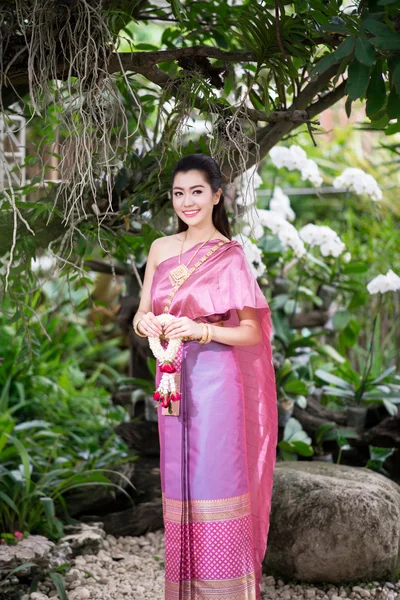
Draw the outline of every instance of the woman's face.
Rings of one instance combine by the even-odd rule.
[[[202,172],[197,170],[191,170],[187,172],[178,172],[174,178],[172,192],[174,210],[181,219],[190,226],[208,222],[212,222],[212,212],[214,205],[218,203],[222,190],[220,189],[214,193],[211,187],[206,180]]]

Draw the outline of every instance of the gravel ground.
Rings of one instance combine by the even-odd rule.
[[[95,555],[80,555],[73,559],[70,570],[65,574],[68,600],[164,600],[164,538],[163,529],[140,537],[132,537],[128,536],[116,538],[108,534],[103,542],[103,549]],[[264,575],[262,583],[262,597],[269,600],[289,600],[293,599],[306,600],[341,600],[345,598],[358,599],[372,598],[376,600],[400,600],[400,580],[394,583],[374,581],[368,584],[360,582],[356,585],[335,586],[331,584],[321,584],[317,586],[307,583],[302,584],[294,582],[289,583]],[[39,585],[39,591],[22,596],[22,600],[57,600],[59,596],[50,580]]]

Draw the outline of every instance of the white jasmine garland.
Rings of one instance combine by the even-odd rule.
[[[400,290],[400,277],[396,274],[390,269],[386,275],[381,274],[376,277],[370,281],[367,285],[367,289],[370,294],[374,294],[379,293],[383,294],[392,291],[396,291]]]
[[[379,201],[383,197],[382,192],[373,176],[364,172],[363,170],[356,168],[346,168],[333,182],[333,187],[337,189],[342,188],[349,189],[359,195],[364,194],[368,195],[374,201]]]
[[[159,336],[154,337],[150,335],[148,338],[149,344],[154,356],[162,363],[172,363],[176,356],[182,342],[182,338],[180,337],[169,340],[167,347],[163,349]],[[165,325],[173,319],[174,319],[174,316],[169,314],[162,314],[156,316],[161,325]]]

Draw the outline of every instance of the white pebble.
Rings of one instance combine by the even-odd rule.
[[[86,588],[77,588],[75,591],[77,599],[78,597],[79,599],[80,600],[85,600],[89,598],[90,598],[90,591]]]

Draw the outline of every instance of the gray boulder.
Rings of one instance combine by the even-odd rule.
[[[368,579],[375,580],[393,579],[400,564],[400,486],[383,476],[367,469],[314,461],[277,462],[275,470],[270,525],[267,550],[264,560],[264,570],[268,573],[310,582],[351,582]]]

